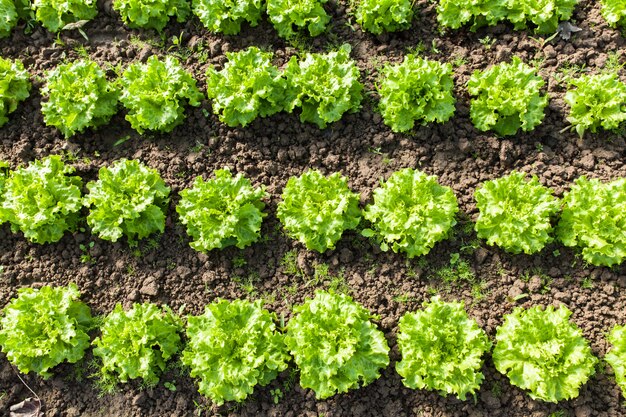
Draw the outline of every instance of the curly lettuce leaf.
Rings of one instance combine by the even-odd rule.
[[[622,395],[626,397],[626,326],[615,326],[611,331],[608,337],[608,340],[612,346],[604,358],[606,361],[612,368],[614,372],[616,382],[622,391]]]
[[[246,20],[252,27],[257,26],[265,6],[261,0],[193,0],[193,12],[199,19],[204,26],[212,33],[223,33],[227,35],[234,35],[239,33],[241,29],[241,24]]]
[[[535,32],[541,34],[551,34],[557,31],[558,22],[570,20],[578,0],[518,0],[514,1],[496,0],[441,0],[437,6],[438,20],[441,25],[449,28],[456,29],[470,22],[472,23],[471,30],[475,31],[484,25],[493,26],[505,20],[514,24],[515,29],[524,29],[528,27],[534,27]]]
[[[120,79],[121,91],[120,101],[128,111],[126,118],[134,129],[141,133],[146,129],[168,133],[185,120],[185,105],[199,106],[203,97],[196,85],[196,80],[181,65],[177,59],[168,56],[162,61],[155,55],[149,57],[145,64],[139,63],[131,64],[124,72]]]
[[[524,173],[513,171],[510,175],[486,182],[474,193],[480,215],[475,224],[475,228],[478,238],[486,238],[489,245],[495,244],[511,253],[518,254],[522,252],[529,254],[538,252],[547,244],[553,240],[551,233],[553,229],[551,221],[559,210],[560,204],[558,200],[552,196],[552,190],[540,184],[537,176],[533,176],[528,182]]]
[[[614,27],[620,26],[626,28],[626,0],[601,0],[602,8],[601,12],[603,16],[609,25],[609,26]]]
[[[183,347],[179,333],[182,328],[182,321],[166,306],[161,307],[150,303],[135,303],[131,309],[126,312],[119,302],[110,313],[104,317],[100,326],[101,335],[93,341],[93,354],[102,361],[98,373],[104,381],[110,381],[126,383],[130,379],[142,378],[144,383],[148,385],[156,385],[159,381],[161,372],[165,370],[166,362]]]
[[[288,322],[285,342],[300,371],[300,385],[304,388],[311,388],[315,393],[317,399],[322,399],[367,385],[380,377],[380,368],[385,368],[389,363],[389,348],[383,333],[370,321],[372,317],[367,309],[354,301],[348,295],[322,291],[316,291],[315,298],[306,300],[303,305],[293,307],[294,317]]]
[[[21,60],[11,60],[0,57],[0,126],[3,126],[8,120],[8,115],[16,110],[19,103],[29,97],[30,93],[31,85],[29,73],[25,70]]]
[[[81,189],[82,181],[80,177],[68,175],[76,172],[73,167],[65,165],[59,155],[53,155],[40,160],[31,162],[27,167],[15,169],[6,180],[4,186],[4,198],[0,212],[0,223],[7,220],[10,224],[13,232],[21,231],[28,240],[37,243],[50,243],[59,241],[65,232],[74,229],[78,221],[82,203]]]
[[[288,62],[284,72],[287,82],[285,109],[290,113],[297,107],[301,107],[300,121],[316,123],[322,130],[327,124],[340,120],[345,112],[358,112],[361,103],[363,86],[359,80],[360,74],[355,62],[350,59],[351,46],[345,43],[339,50],[324,54],[307,53],[303,59],[299,60],[294,56]]]
[[[428,176],[422,172],[408,168],[393,173],[386,182],[374,191],[374,203],[367,206],[364,212],[364,218],[372,222],[371,229],[364,229],[362,234],[367,237],[374,237],[383,251],[405,252],[409,258],[427,254],[437,242],[447,237],[449,231],[456,223],[455,216],[458,210],[458,205],[455,195],[450,188],[439,185],[435,176]]]
[[[265,386],[275,379],[278,373],[286,369],[289,360],[282,334],[277,331],[275,323],[276,317],[263,308],[260,300],[253,302],[242,300],[227,301],[219,299],[206,306],[204,315],[188,317],[187,333],[188,343],[182,355],[182,362],[191,369],[190,375],[195,378],[199,378],[198,384],[200,393],[207,396],[219,406],[226,401],[244,401],[257,385]]]
[[[568,80],[568,84],[577,88],[566,92],[564,101],[571,107],[567,119],[582,139],[586,130],[590,130],[595,133],[598,127],[608,130],[616,130],[626,119],[626,84],[621,81],[616,73],[606,73],[594,75],[581,75],[580,77]]]
[[[104,71],[95,62],[87,60],[81,60],[71,63],[63,64],[47,74],[47,82],[41,93],[49,99],[42,103],[42,113],[46,124],[57,128],[68,138],[78,132],[82,132],[88,127],[97,127],[107,123],[117,111],[119,92],[115,84],[107,81]]]
[[[63,29],[66,25],[83,20],[91,20],[98,14],[96,0],[33,0],[33,7],[36,11],[35,16],[38,21],[51,32],[57,32]]]
[[[271,63],[272,52],[263,52],[255,47],[250,47],[245,50],[234,53],[226,53],[228,61],[220,72],[211,67],[207,71],[207,92],[209,99],[213,99],[213,111],[218,114],[221,121],[232,127],[241,126],[246,126],[259,116],[264,117],[274,114],[282,110],[285,97],[286,80],[282,77],[282,73]]]
[[[83,204],[90,209],[87,221],[93,233],[105,240],[115,242],[123,236],[127,237],[130,244],[135,244],[137,239],[142,239],[156,232],[163,232],[165,225],[165,214],[169,197],[170,189],[161,178],[157,171],[146,166],[136,160],[128,160],[122,159],[108,168],[103,166],[99,171],[99,180],[87,183],[89,193],[84,198]]]
[[[17,24],[19,17],[13,0],[0,0],[0,38],[6,37],[10,35],[11,31]]]
[[[277,208],[277,216],[289,235],[305,244],[308,249],[323,253],[328,249],[333,249],[345,230],[356,228],[360,221],[361,212],[358,206],[359,196],[349,189],[346,178],[339,173],[335,173],[325,178],[318,170],[310,170],[297,177],[290,178],[282,193],[282,199]]]
[[[482,131],[494,130],[498,134],[503,136],[516,134],[520,128],[524,131],[531,131],[544,120],[544,109],[548,102],[548,96],[541,94],[541,89],[545,83],[543,79],[536,74],[536,70],[522,62],[519,57],[513,57],[511,63],[501,63],[483,71],[478,70],[473,73],[468,82],[467,87],[469,94],[475,97],[471,99],[470,116],[475,127]]]
[[[261,188],[253,188],[249,180],[241,174],[233,177],[228,169],[214,171],[215,178],[205,182],[200,176],[196,178],[193,187],[180,192],[181,199],[176,208],[182,223],[187,226],[187,233],[195,240],[190,243],[191,247],[198,251],[209,251],[213,249],[221,249],[233,245],[242,249],[259,239],[262,220],[268,215],[263,212],[265,205],[261,200],[269,195]]]
[[[323,5],[329,0],[267,0],[267,13],[272,24],[282,38],[291,39],[297,35],[296,30],[302,30],[307,29],[311,36],[317,36],[324,32],[328,23],[330,22],[330,17],[325,11]]]
[[[13,299],[4,307],[0,321],[0,346],[10,362],[16,366],[22,373],[34,372],[46,379],[53,375],[50,369],[64,362],[74,363],[80,360],[89,346],[90,337],[87,333],[93,325],[90,308],[79,300],[80,294],[76,285],[72,283],[65,287],[56,287],[44,286],[39,289],[25,288],[18,289],[18,297]]]
[[[414,16],[413,6],[413,2],[409,0],[360,0],[354,14],[356,18],[357,23],[363,27],[363,29],[374,34],[378,35],[384,32],[393,32],[408,29]]]
[[[191,13],[191,6],[187,0],[114,0],[113,7],[120,15],[125,24],[132,28],[154,29],[159,32],[163,30],[169,21],[171,17],[176,17],[177,22],[182,23],[186,21]]]
[[[433,297],[430,302],[424,302],[424,310],[405,314],[399,321],[398,344],[403,359],[395,365],[398,374],[403,377],[403,385],[413,389],[429,389],[438,391],[444,395],[452,394],[465,401],[467,394],[475,395],[485,377],[480,371],[483,363],[483,354],[491,349],[491,344],[485,333],[466,312],[462,303],[441,301],[438,297]]]
[[[582,251],[583,259],[593,265],[600,266],[611,266],[622,263],[626,257],[626,192],[626,178],[621,178],[609,183],[602,183],[595,179],[589,179],[581,175],[563,198],[563,208],[556,231],[557,237],[566,246],[578,246]]]
[[[549,305],[545,310],[538,306],[527,309],[517,308],[510,314],[505,316],[504,322],[497,330],[496,339],[497,343],[493,351],[493,359],[496,369],[507,376],[512,384],[528,391],[531,398],[555,403],[561,400],[576,398],[579,394],[579,389],[594,373],[597,360],[579,328],[574,324],[569,322],[571,311],[562,304],[558,310]]]
[[[405,132],[413,129],[416,120],[423,125],[433,122],[441,123],[450,119],[455,112],[455,99],[453,95],[454,84],[452,77],[452,66],[447,63],[443,64],[436,61],[427,60],[411,54],[406,56],[400,65],[385,65],[381,72],[381,76],[377,85],[377,90],[380,96],[379,108],[386,124],[395,132]]]

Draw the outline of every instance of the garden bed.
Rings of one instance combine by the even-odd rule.
[[[582,68],[601,69],[616,55],[624,63],[626,39],[605,24],[596,1],[580,1],[572,19],[582,30],[567,41],[557,37],[545,44],[530,31],[515,31],[506,24],[471,32],[466,29],[439,34],[434,5],[423,0],[416,3],[417,15],[410,30],[378,36],[366,34],[349,17],[344,2],[328,4],[332,19],[329,33],[290,44],[279,38],[267,20],[234,36],[209,35],[195,18],[183,25],[172,23],[166,28],[164,40],[153,32],[127,29],[106,1],[99,5],[100,14],[83,28],[89,40],[74,31],[55,36],[39,27],[27,36],[21,26],[0,43],[1,57],[20,58],[33,76],[33,92],[0,130],[0,158],[15,166],[51,154],[63,154],[85,181],[96,179],[99,168],[122,158],[136,158],[157,169],[172,191],[165,232],[130,249],[126,242],[108,243],[86,232],[67,233],[59,243],[40,245],[29,243],[6,224],[0,227],[0,299],[8,301],[20,287],[75,282],[96,315],[110,312],[118,301],[128,308],[133,302],[151,301],[199,315],[214,298],[264,298],[267,308],[288,319],[291,307],[312,296],[316,287],[346,290],[376,316],[391,348],[391,363],[378,380],[366,387],[324,400],[316,400],[313,391],[300,389],[293,366],[265,388],[259,388],[243,403],[214,407],[198,394],[193,381],[173,366],[162,379],[175,385],[175,392],[163,386],[143,390],[136,382],[122,386],[118,392],[101,396],[90,378],[90,356],[76,366],[62,365],[53,378],[45,381],[31,374],[23,378],[45,403],[46,416],[188,416],[197,412],[237,416],[494,416],[624,416],[623,399],[609,368],[602,365],[575,400],[552,404],[533,400],[496,370],[488,354],[484,368],[485,380],[474,401],[445,398],[431,391],[406,389],[393,368],[400,357],[396,342],[397,320],[437,292],[445,299],[464,301],[469,313],[492,339],[505,314],[517,306],[566,304],[599,358],[608,348],[606,333],[616,324],[626,323],[626,268],[587,267],[574,251],[554,242],[537,255],[512,255],[477,240],[470,223],[477,215],[473,194],[479,183],[508,174],[513,169],[535,174],[560,197],[581,174],[606,181],[626,176],[625,131],[589,133],[582,139],[568,129],[565,87],[558,77]],[[373,91],[378,69],[385,62],[398,62],[421,43],[425,57],[455,63],[456,114],[448,123],[418,127],[410,135],[392,133],[375,110],[377,95],[367,93],[361,110],[322,130],[312,124],[301,124],[296,114],[280,113],[242,128],[229,128],[212,115],[210,103],[205,100],[200,108],[187,108],[188,119],[170,134],[139,136],[119,112],[107,126],[65,140],[57,130],[45,126],[40,109],[44,71],[85,54],[102,64],[125,65],[153,54],[178,56],[204,89],[206,68],[225,63],[225,53],[254,45],[275,52],[275,63],[282,67],[300,46],[320,52],[347,42],[352,45],[352,57],[359,66],[367,91]],[[326,173],[341,172],[366,204],[381,179],[402,168],[413,167],[439,177],[439,183],[452,187],[460,203],[460,220],[451,238],[440,243],[427,256],[408,261],[405,255],[381,252],[374,243],[354,232],[345,233],[335,249],[318,255],[284,234],[274,213],[286,180],[310,167]],[[270,195],[260,241],[243,250],[231,248],[206,255],[194,251],[174,209],[180,190],[190,187],[196,176],[210,177],[212,171],[226,166],[249,177],[254,185],[265,184]],[[514,54],[538,67],[551,99],[543,123],[533,131],[501,139],[490,133],[478,133],[469,119],[469,98],[464,86],[473,71],[511,58]],[[0,407],[5,414],[8,406],[31,396],[2,354],[0,366]]]

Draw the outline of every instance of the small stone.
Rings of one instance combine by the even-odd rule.
[[[516,286],[512,286],[509,290],[508,292],[508,296],[509,298],[514,300],[523,293],[523,290],[520,288]]]
[[[590,407],[587,405],[584,405],[576,407],[575,412],[575,417],[589,417],[592,415],[592,411]]]
[[[532,292],[536,292],[540,290],[542,286],[542,280],[540,276],[536,275],[532,276],[528,284],[528,290]]]
[[[485,260],[489,254],[489,251],[486,249],[481,247],[476,250],[475,255],[476,262],[480,265],[484,263]]]
[[[151,296],[156,296],[158,293],[159,289],[158,285],[152,277],[148,277],[144,282],[142,286],[139,291],[143,294]]]
[[[138,301],[140,297],[139,291],[135,290],[132,290],[128,296],[128,300],[133,301]]]
[[[145,403],[145,402],[147,399],[147,395],[145,391],[142,391],[133,397],[132,404],[135,406],[140,406]]]

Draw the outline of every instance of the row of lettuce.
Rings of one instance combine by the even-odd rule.
[[[204,314],[181,319],[170,308],[149,303],[136,303],[127,311],[119,303],[108,315],[94,319],[88,306],[79,300],[80,294],[75,284],[64,287],[22,288],[3,310],[0,320],[0,345],[8,360],[24,373],[34,372],[45,378],[51,377],[54,367],[64,362],[74,363],[80,360],[89,346],[93,346],[101,386],[112,389],[118,384],[141,378],[146,385],[156,385],[169,360],[178,355],[192,377],[197,379],[199,392],[218,404],[228,401],[244,401],[257,385],[266,386],[293,361],[299,371],[301,387],[312,389],[319,400],[367,385],[379,378],[381,370],[389,365],[389,347],[385,336],[371,320],[377,318],[348,295],[317,290],[314,297],[293,308],[291,320],[277,328],[277,316],[263,308],[261,301],[216,299],[205,307]],[[485,333],[467,313],[462,303],[442,301],[438,296],[423,304],[423,309],[403,314],[398,323],[397,342],[401,358],[395,368],[408,388],[433,390],[465,400],[468,394],[475,395],[485,377],[481,372],[485,353],[491,352],[495,369],[509,377],[510,383],[527,391],[532,398],[550,402],[576,398],[582,385],[594,374],[598,361],[579,328],[569,320],[571,312],[566,306],[517,308],[505,317],[495,336],[495,348]],[[616,325],[607,337],[612,347],[604,359],[612,366],[618,384],[626,393],[626,326]],[[92,342],[89,332],[98,327],[97,336]],[[180,336],[184,328],[185,340]]]
[[[186,22],[193,13],[209,32],[232,35],[240,32],[242,23],[246,22],[252,26],[257,26],[265,13],[280,36],[289,39],[307,32],[311,36],[317,36],[325,32],[331,19],[324,6],[329,0],[192,0],[113,0],[113,7],[120,15],[125,24],[132,28],[163,30],[172,17],[179,22]],[[559,22],[570,20],[578,0],[551,0],[540,2],[530,0],[512,1],[498,0],[478,0],[470,2],[463,0],[439,0],[437,8],[437,19],[442,28],[457,29],[470,23],[472,31],[482,26],[492,26],[508,20],[517,29],[533,28],[537,34],[550,34],[556,32]],[[93,0],[60,1],[56,0],[0,0],[0,10],[4,17],[0,22],[0,37],[8,36],[20,19],[27,21],[37,20],[51,32],[57,32],[78,22],[92,20],[97,14],[97,2]],[[350,13],[363,30],[376,34],[409,29],[414,16],[414,0],[355,0],[348,2],[351,7]],[[603,16],[610,26],[626,26],[626,8],[622,0],[601,0]]]
[[[22,232],[27,239],[36,243],[56,242],[68,231],[76,230],[84,206],[89,210],[86,221],[92,233],[103,239],[114,242],[124,237],[132,244],[155,233],[164,231],[170,190],[157,171],[136,160],[121,160],[99,170],[99,179],[86,184],[87,194],[82,196],[83,182],[79,176],[70,175],[76,170],[54,155],[10,171],[6,163],[0,165],[0,223],[9,222],[14,232]],[[407,167],[394,173],[373,192],[373,201],[362,210],[359,206],[360,196],[349,188],[346,179],[339,172],[326,176],[314,169],[288,180],[275,213],[288,235],[304,244],[307,249],[322,252],[333,249],[346,230],[358,229],[362,235],[373,239],[383,251],[403,252],[410,258],[425,255],[440,241],[450,236],[459,210],[457,200],[451,188],[440,185],[435,177]],[[556,237],[563,245],[580,248],[584,259],[593,265],[608,266],[619,264],[626,258],[626,179],[622,178],[606,183],[583,176],[578,178],[560,200],[534,176],[528,180],[526,174],[514,171],[506,176],[485,182],[474,192],[479,215],[474,225],[478,237],[513,254],[539,252]],[[192,187],[181,191],[176,211],[191,240],[190,246],[201,253],[233,246],[243,248],[259,240],[263,218],[267,216],[264,203],[269,197],[263,186],[255,187],[240,173],[234,176],[228,168],[215,170],[211,179],[196,177]]]
[[[322,128],[341,119],[345,112],[355,113],[360,109],[364,90],[357,65],[350,57],[350,46],[346,43],[339,50],[326,53],[307,53],[300,58],[293,56],[282,71],[272,64],[272,53],[262,51],[255,47],[227,54],[228,60],[220,71],[210,66],[207,72],[207,94],[219,119],[231,127],[246,126],[258,117],[265,117],[283,111],[291,113],[299,109],[301,122],[311,122]],[[118,110],[118,101],[127,109],[126,119],[136,131],[170,132],[185,120],[185,105],[199,106],[204,96],[197,87],[195,79],[171,55],[161,59],[152,55],[145,63],[137,62],[130,65],[113,81],[108,80],[104,71],[94,61],[82,60],[63,64],[46,74],[46,83],[40,92],[47,99],[41,104],[45,123],[58,129],[67,137],[107,123]],[[447,122],[455,113],[453,66],[410,54],[399,64],[386,64],[381,70],[375,89],[380,98],[378,108],[385,122],[394,132],[409,132],[418,124]],[[500,135],[515,135],[519,130],[530,131],[543,122],[548,95],[542,92],[545,82],[532,67],[513,56],[511,62],[504,62],[473,73],[466,86],[471,97],[470,118],[479,131],[493,131]],[[581,137],[588,129],[595,133],[597,129],[616,130],[626,119],[626,84],[620,80],[617,70],[608,70],[595,74],[584,74],[566,79],[569,88],[564,98],[570,109],[567,120]],[[0,126],[8,121],[8,115],[30,94],[31,82],[22,62],[0,59]]]

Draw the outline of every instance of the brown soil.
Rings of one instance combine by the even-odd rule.
[[[192,380],[174,368],[163,377],[177,386],[175,393],[161,386],[143,390],[135,383],[122,386],[116,394],[100,396],[90,377],[89,358],[76,367],[62,365],[54,378],[44,381],[31,375],[24,378],[45,402],[46,416],[190,416],[201,411],[208,415],[277,416],[546,416],[561,410],[568,416],[624,416],[623,399],[608,367],[604,368],[585,385],[579,398],[556,405],[535,401],[496,371],[489,356],[484,367],[485,381],[475,400],[463,402],[431,392],[405,389],[393,368],[400,355],[394,339],[399,316],[416,309],[435,292],[465,302],[470,315],[493,337],[502,317],[516,306],[566,304],[598,357],[607,352],[606,332],[617,323],[626,322],[626,268],[587,268],[573,251],[554,244],[535,256],[513,256],[481,243],[479,248],[468,247],[476,237],[463,226],[477,214],[472,196],[477,184],[516,169],[536,174],[560,196],[580,174],[607,180],[626,175],[624,134],[603,132],[580,139],[565,128],[568,110],[563,101],[564,89],[553,76],[570,64],[583,65],[593,71],[604,66],[610,53],[625,55],[626,39],[602,20],[597,2],[582,0],[573,19],[583,30],[567,41],[557,38],[542,47],[531,34],[500,25],[470,33],[467,29],[439,35],[434,4],[421,0],[416,3],[418,14],[411,30],[376,37],[362,32],[350,18],[344,2],[331,1],[327,7],[333,16],[331,33],[302,43],[315,52],[349,41],[368,90],[372,91],[378,68],[386,61],[399,62],[407,51],[422,42],[427,58],[466,62],[456,68],[457,115],[447,124],[417,128],[413,135],[392,134],[375,111],[376,98],[366,99],[360,112],[343,118],[325,130],[299,123],[297,115],[280,114],[253,123],[246,129],[229,129],[210,114],[210,103],[187,111],[188,120],[170,134],[139,137],[119,113],[107,127],[66,140],[56,131],[43,125],[37,88],[0,131],[0,157],[16,165],[54,153],[64,153],[85,180],[95,179],[99,168],[121,158],[136,158],[159,170],[173,191],[165,233],[141,244],[135,252],[124,242],[111,244],[86,233],[68,234],[57,244],[36,245],[11,232],[6,224],[0,228],[0,298],[6,303],[19,287],[76,282],[96,314],[105,314],[119,301],[126,307],[137,301],[163,302],[176,309],[184,305],[188,314],[199,314],[213,298],[265,297],[269,308],[288,318],[290,307],[313,294],[315,288],[330,286],[330,276],[311,283],[316,264],[329,264],[331,277],[342,277],[354,298],[381,317],[379,324],[390,343],[392,362],[380,379],[365,388],[318,402],[311,391],[299,388],[296,375],[287,371],[267,387],[259,389],[244,403],[215,408],[198,394]],[[463,215],[454,237],[438,245],[424,260],[407,261],[405,256],[382,252],[356,233],[347,233],[335,249],[323,255],[312,253],[283,234],[273,213],[287,179],[312,166],[327,173],[341,171],[366,204],[380,179],[403,167],[418,167],[455,189]],[[156,34],[124,28],[106,0],[100,6],[100,15],[85,27],[89,42],[75,32],[63,33],[59,39],[40,28],[25,36],[21,27],[0,43],[2,56],[22,59],[33,75],[34,86],[41,88],[44,72],[64,60],[78,58],[77,46],[83,46],[91,57],[102,63],[125,64],[167,52],[179,55],[203,87],[206,67],[225,63],[225,54],[254,44],[273,50],[280,66],[297,50],[279,38],[267,21],[236,36],[210,36],[195,19],[184,25],[170,24],[164,45]],[[174,209],[178,193],[200,175],[208,178],[213,170],[226,166],[247,175],[255,185],[265,184],[271,196],[262,235],[267,239],[244,250],[230,249],[205,255],[192,250]],[[469,98],[463,88],[472,71],[507,59],[515,54],[540,66],[551,100],[544,122],[535,131],[504,139],[475,131],[469,119]],[[2,354],[0,362],[0,407],[6,414],[8,406],[30,396]],[[435,272],[449,263],[451,253],[461,253],[476,274],[475,282],[444,284]],[[296,251],[301,275],[289,274],[281,263],[288,251]],[[93,241],[92,263],[82,263],[79,245]],[[275,404],[269,390],[280,388],[285,397]],[[183,48],[172,46],[171,36],[181,36]],[[516,302],[512,299],[523,292],[529,295]],[[245,259],[246,265],[233,264],[236,258]]]

